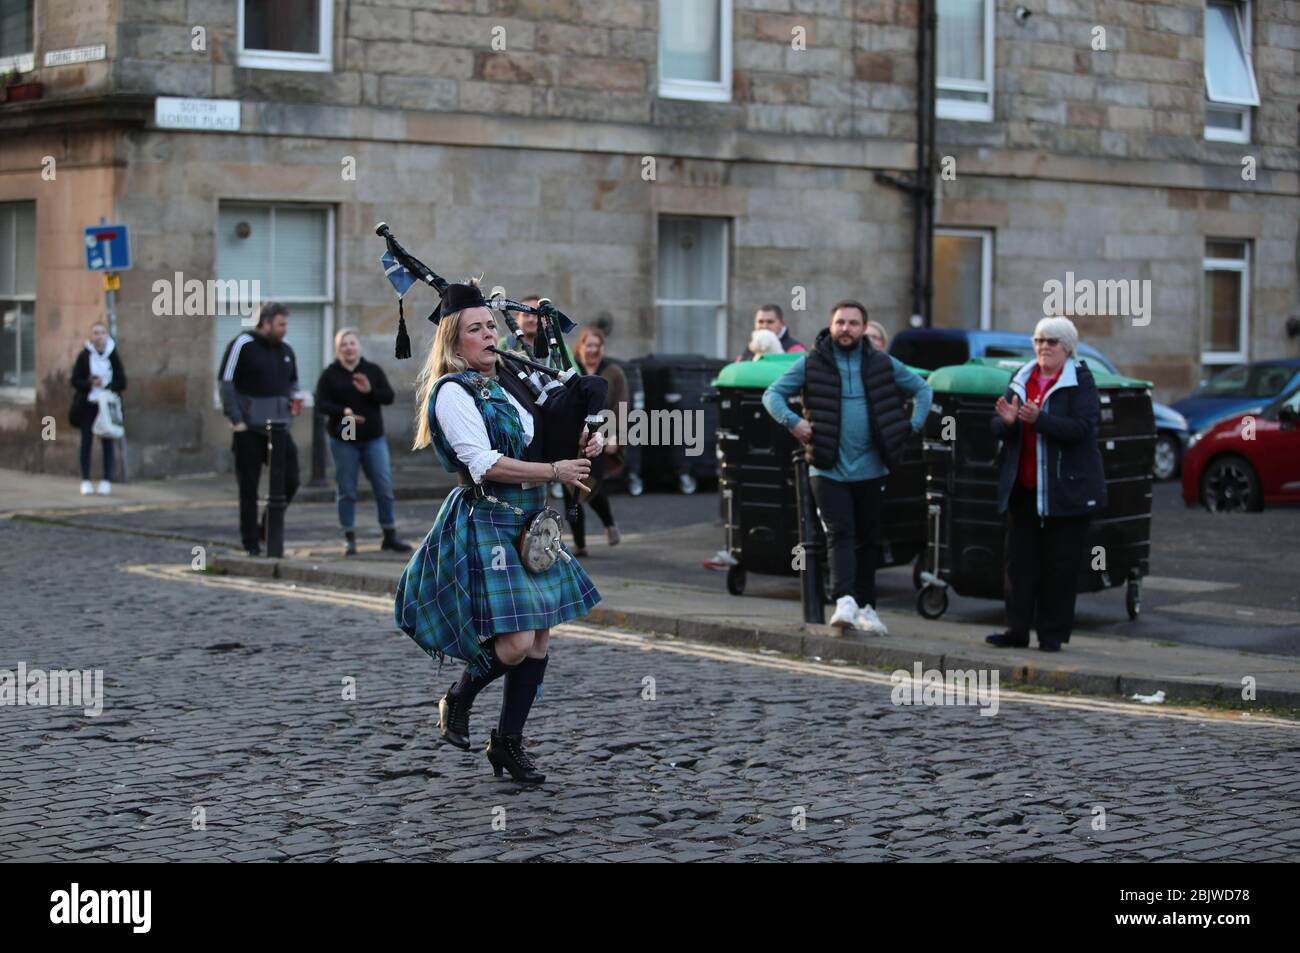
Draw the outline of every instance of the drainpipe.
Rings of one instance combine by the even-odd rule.
[[[936,170],[934,145],[936,68],[935,43],[937,17],[935,0],[921,0],[917,40],[917,125],[916,168],[910,180],[883,173],[876,173],[875,181],[905,191],[911,198],[914,226],[912,285],[912,324],[929,327],[931,320],[933,289],[932,268]]]

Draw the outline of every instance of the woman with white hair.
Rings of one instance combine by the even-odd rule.
[[[1085,362],[1077,360],[1078,330],[1066,317],[1048,317],[1039,321],[1033,336],[1035,358],[1016,371],[1004,395],[997,400],[991,428],[1000,442],[999,512],[1006,515],[1005,582],[1008,630],[988,636],[985,641],[999,647],[1028,647],[1030,626],[1037,628],[1040,650],[1057,651],[1069,638],[1073,624],[1077,586],[1090,516],[1106,507],[1107,491],[1098,443],[1099,401],[1096,383]]]

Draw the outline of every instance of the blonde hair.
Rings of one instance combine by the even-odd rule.
[[[462,311],[440,317],[425,363],[417,377],[416,411],[414,449],[418,450],[430,445],[432,438],[432,432],[429,422],[429,407],[435,385],[442,377],[464,371],[468,368],[467,362],[456,355],[455,350],[460,336]],[[468,279],[465,283],[478,287],[477,279]]]
[[[340,343],[345,336],[350,335],[357,338],[359,351],[361,345],[360,336],[358,330],[352,327],[345,327],[338,330],[335,334],[333,340],[333,346],[335,355],[337,358]]]
[[[881,335],[884,345],[887,346],[889,341],[889,335],[887,329],[879,322],[874,320],[870,320],[866,323],[868,328],[874,328]]]

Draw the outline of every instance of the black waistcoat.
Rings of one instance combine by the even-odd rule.
[[[813,427],[810,461],[817,469],[828,470],[835,468],[839,453],[841,398],[841,380],[834,352],[835,345],[828,329],[822,329],[805,361],[804,412]],[[864,336],[861,372],[873,444],[886,466],[892,470],[901,461],[904,443],[911,431],[910,417],[905,413],[903,394],[894,379],[893,364],[887,354],[873,349]]]

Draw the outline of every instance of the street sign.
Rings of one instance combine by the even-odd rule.
[[[44,65],[48,67],[68,65],[102,60],[106,59],[106,44],[97,45],[57,50],[46,51],[44,55]]]
[[[121,287],[121,282],[120,275],[116,272],[103,272],[104,291],[119,291]]]
[[[206,131],[238,131],[241,127],[241,103],[237,100],[221,100],[169,97],[156,97],[155,108],[155,125],[160,128],[184,129]]]
[[[86,252],[86,266],[88,270],[104,272],[130,270],[131,264],[127,225],[120,224],[102,225],[88,226],[84,228],[84,240]]]

